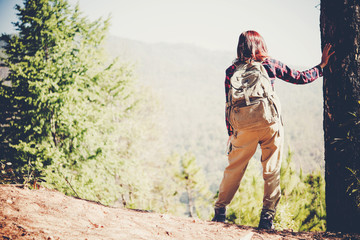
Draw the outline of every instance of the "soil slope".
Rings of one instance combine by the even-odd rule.
[[[63,239],[70,240],[74,239],[95,240],[104,239],[108,240],[115,239],[159,239],[163,240],[170,239],[202,239],[206,240],[215,239],[235,239],[240,240],[261,239],[360,239],[360,236],[329,233],[296,233],[289,231],[260,231],[255,228],[230,224],[217,223],[190,218],[185,218],[136,210],[109,207],[93,202],[66,196],[59,192],[47,189],[31,190],[10,185],[0,185],[0,239],[44,239],[48,240]]]

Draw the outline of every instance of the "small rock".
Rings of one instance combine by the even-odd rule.
[[[160,217],[167,220],[168,219],[170,219],[169,215],[164,214],[163,213]]]
[[[9,198],[6,202],[9,204],[13,204],[13,201],[10,199]]]

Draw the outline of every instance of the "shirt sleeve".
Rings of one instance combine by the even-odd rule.
[[[322,77],[323,71],[322,73],[322,68],[318,65],[310,69],[304,71],[300,71],[292,69],[285,64],[277,60],[273,59],[269,59],[264,62],[266,64],[263,64],[268,73],[270,78],[278,78],[290,83],[295,84],[305,84],[310,83],[317,79],[317,78]]]
[[[228,96],[229,91],[230,87],[230,79],[234,73],[236,68],[235,65],[231,65],[226,71],[225,84],[225,88],[226,104],[229,101]],[[233,134],[233,130],[229,122],[227,110],[227,107],[225,107],[225,115],[226,125],[229,137],[230,136]]]

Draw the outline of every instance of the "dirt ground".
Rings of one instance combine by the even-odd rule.
[[[43,188],[39,190],[31,190],[11,185],[0,185],[0,240],[15,239],[53,240],[57,239],[72,240],[98,240],[102,239],[111,240],[152,239],[156,240],[177,239],[182,240],[195,239],[199,240],[226,239],[248,240],[253,239],[305,239],[360,239],[360,235],[351,235],[345,234],[304,232],[300,233],[288,231],[260,231],[255,228],[231,224],[217,223],[191,218],[180,217],[143,211],[109,207],[93,202],[66,196],[59,192]]]

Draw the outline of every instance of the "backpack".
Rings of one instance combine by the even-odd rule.
[[[250,63],[241,63],[237,65],[233,75],[230,79],[230,85],[226,107],[226,112],[229,122],[233,129],[242,129],[256,127],[256,128],[269,126],[279,120],[281,112],[279,99],[274,90],[264,66],[259,62],[254,62]]]

